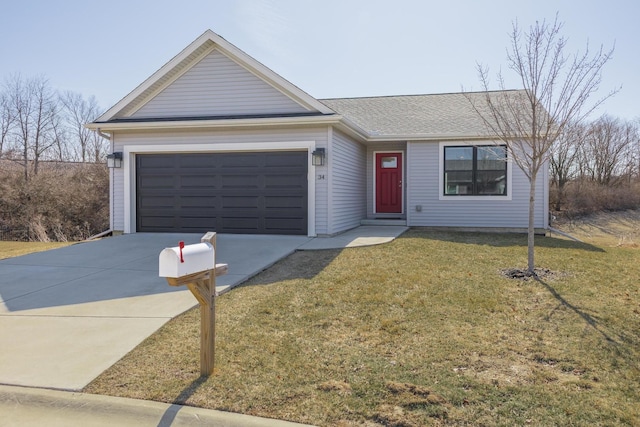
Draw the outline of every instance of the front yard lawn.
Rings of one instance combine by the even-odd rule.
[[[199,378],[199,311],[195,309],[175,318],[87,387],[87,392],[179,403],[320,425],[418,426],[429,425],[640,425],[640,252],[633,248],[602,248],[554,238],[537,238],[537,265],[553,271],[542,281],[505,279],[500,270],[526,266],[526,235],[427,232],[413,229],[389,245],[341,250],[296,253],[217,300],[216,372],[209,378]]]
[[[44,251],[70,245],[74,242],[18,242],[10,241],[0,241],[0,259],[9,258],[36,252]]]

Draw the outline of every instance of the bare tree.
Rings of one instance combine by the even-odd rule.
[[[488,69],[478,64],[479,77],[486,95],[481,106],[475,97],[467,97],[490,131],[506,145],[512,160],[527,176],[529,183],[528,260],[527,275],[535,275],[534,252],[535,229],[534,224],[536,181],[538,174],[550,157],[553,145],[570,123],[579,123],[596,108],[617,91],[613,91],[601,98],[589,103],[590,98],[599,88],[601,81],[601,70],[610,59],[614,49],[605,52],[602,47],[592,55],[587,44],[584,54],[566,55],[567,41],[561,34],[562,26],[557,16],[551,25],[545,21],[538,22],[523,33],[517,22],[513,23],[510,38],[511,45],[507,52],[507,66],[518,75],[523,91],[507,92],[502,72],[497,73],[499,85],[503,92],[489,92],[490,82]]]
[[[59,96],[65,111],[67,126],[77,142],[78,153],[77,159],[83,162],[98,162],[102,161],[106,150],[104,139],[95,132],[84,127],[84,125],[92,121],[99,116],[100,111],[96,99],[92,96],[86,99],[80,94],[68,91]]]
[[[555,210],[559,211],[564,200],[564,192],[566,184],[576,175],[577,169],[577,160],[583,152],[582,148],[585,140],[586,129],[586,125],[582,124],[568,124],[553,145],[549,161],[551,174],[551,178],[557,189],[557,196]]]
[[[636,166],[638,165],[639,157],[638,158],[640,147],[640,130],[637,121],[624,121],[623,137],[626,147],[623,156],[623,161],[619,168],[621,177],[626,178],[629,184],[636,175]]]
[[[25,182],[29,180],[29,165],[33,163],[33,174],[37,175],[40,160],[45,154],[56,142],[54,128],[58,112],[53,91],[44,77],[38,77],[26,80],[17,75],[9,79],[5,85],[9,108],[14,119],[13,134],[13,142],[19,155],[18,161],[23,166]]]
[[[72,160],[74,156],[71,154],[72,148],[68,136],[68,132],[64,125],[62,117],[58,115],[52,124],[52,135],[54,139],[54,143],[52,147],[52,156],[51,160],[61,161],[60,162]]]
[[[637,138],[637,132],[631,123],[607,116],[603,116],[592,124],[586,136],[585,154],[584,158],[586,163],[584,167],[589,179],[600,185],[609,186],[616,180],[631,173],[634,163],[632,157],[632,149]]]
[[[6,144],[8,139],[9,133],[13,123],[13,115],[9,105],[9,101],[7,95],[0,91],[0,159],[3,157]]]
[[[635,160],[635,170],[633,174],[640,183],[640,118],[638,118],[633,121],[636,131],[637,135],[635,145],[633,149],[633,157]]]

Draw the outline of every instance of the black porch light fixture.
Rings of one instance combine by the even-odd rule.
[[[315,166],[323,166],[325,163],[325,148],[316,148],[312,153],[312,165]]]
[[[108,154],[106,158],[107,158],[107,164],[108,168],[121,168],[122,164],[123,154],[122,152],[113,152],[112,154]]]

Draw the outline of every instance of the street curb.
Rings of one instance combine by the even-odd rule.
[[[83,426],[138,426],[173,427],[208,426],[233,427],[293,427],[306,425],[272,419],[255,417],[247,415],[144,400],[44,389],[0,385],[0,425],[5,426]]]

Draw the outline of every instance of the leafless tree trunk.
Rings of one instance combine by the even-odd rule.
[[[549,160],[553,146],[568,125],[572,123],[578,124],[596,108],[617,91],[613,91],[591,103],[587,102],[600,86],[602,69],[611,57],[613,50],[604,51],[602,47],[592,56],[587,46],[585,53],[566,56],[566,39],[561,35],[562,25],[557,16],[553,23],[538,22],[523,33],[517,22],[513,23],[510,39],[511,45],[507,52],[507,66],[518,75],[523,91],[506,91],[504,79],[500,71],[497,76],[501,92],[489,92],[490,82],[488,69],[478,64],[479,77],[485,94],[480,104],[477,97],[467,96],[471,103],[490,131],[507,147],[511,159],[526,175],[530,184],[528,235],[528,275],[535,275],[534,244],[535,185],[539,171]]]
[[[3,157],[8,140],[9,132],[12,127],[13,121],[13,116],[12,112],[10,108],[8,97],[4,93],[0,93],[0,159]]]
[[[591,124],[587,137],[586,156],[588,160],[585,167],[591,180],[598,184],[607,186],[612,184],[614,180],[629,173],[628,157],[634,141],[634,131],[631,124],[606,116]]]
[[[29,169],[30,161],[33,165],[33,174],[37,175],[40,158],[55,144],[54,125],[58,114],[55,101],[54,94],[47,80],[41,77],[30,79],[25,81],[19,75],[11,78],[5,86],[8,103],[13,115],[15,123],[13,134],[15,147],[21,155],[20,163],[23,167],[25,181],[29,180],[30,173]]]
[[[69,142],[68,140],[67,131],[61,122],[59,118],[52,124],[52,134],[54,138],[54,144],[53,146],[54,156],[53,160],[60,161],[60,162],[72,160],[73,157],[70,152]]]
[[[558,193],[556,203],[555,210],[560,211],[564,198],[564,190],[566,185],[576,174],[577,159],[581,153],[585,138],[585,125],[581,124],[577,125],[573,124],[568,124],[553,145],[551,154],[549,161],[552,181],[556,185]]]
[[[83,162],[99,162],[103,160],[104,154],[106,152],[104,140],[96,133],[84,127],[84,125],[94,120],[100,113],[97,102],[94,97],[86,99],[80,94],[68,91],[62,94],[60,98],[66,114],[67,126],[77,142],[79,152],[76,158]]]

